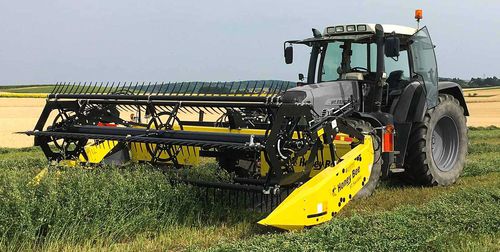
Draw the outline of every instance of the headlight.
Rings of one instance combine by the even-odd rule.
[[[336,26],[335,28],[335,32],[344,32],[344,27],[342,26]]]
[[[286,92],[285,92],[282,97],[283,104],[284,103],[300,103],[304,101],[304,100],[307,96],[306,92],[302,91],[291,90]]]
[[[346,28],[347,32],[353,32],[357,29],[355,29],[355,25],[347,25]]]
[[[335,32],[335,27],[331,26],[333,27],[327,27],[326,32],[328,34],[334,34]]]
[[[366,25],[357,25],[357,30],[360,31],[366,31],[367,30]]]

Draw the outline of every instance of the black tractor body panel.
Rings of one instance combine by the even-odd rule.
[[[355,106],[355,110],[359,112],[360,106],[360,92],[358,88],[358,81],[332,81],[330,82],[324,82],[316,84],[311,84],[292,88],[287,90],[282,97],[282,101],[285,103],[304,103],[311,104],[315,112],[319,115],[323,115],[329,111],[332,111],[341,107],[350,102],[352,102]]]
[[[452,82],[439,82],[438,87],[439,93],[442,94],[447,94],[451,95],[459,101],[464,110],[464,115],[469,117],[469,113],[461,87],[459,84]]]
[[[424,116],[427,109],[426,102],[426,96],[424,86],[418,82],[413,82],[405,87],[401,95],[395,100],[391,109],[390,113],[394,115],[394,120],[396,123],[417,122],[422,121]]]

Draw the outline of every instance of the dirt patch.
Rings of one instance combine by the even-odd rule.
[[[467,104],[470,114],[471,115],[467,118],[468,122],[467,122],[469,126],[489,126],[491,125],[500,126],[500,101],[496,102],[478,103],[469,103]]]

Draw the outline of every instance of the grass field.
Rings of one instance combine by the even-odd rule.
[[[255,251],[371,251],[375,250],[388,251],[500,251],[500,140],[500,128],[470,129],[470,152],[462,178],[454,186],[425,188],[405,185],[396,179],[383,182],[371,198],[350,203],[340,215],[329,223],[299,232],[283,232],[258,226],[254,224],[262,215],[231,208],[220,202],[203,203],[199,200],[198,189],[188,186],[170,186],[163,174],[147,166],[130,166],[125,168],[107,167],[99,169],[84,169],[80,168],[52,169],[39,185],[29,184],[34,175],[47,165],[40,151],[34,148],[14,149],[0,149],[0,251],[15,250],[53,250],[70,251],[93,250],[132,251],[145,250],[161,251],[172,250]],[[215,164],[209,163],[194,170],[209,177],[216,168]]]

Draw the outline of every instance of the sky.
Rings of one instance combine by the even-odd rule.
[[[258,0],[247,1],[227,0],[198,1],[186,0],[114,0],[44,1],[36,0],[24,1],[0,0],[0,85],[47,83],[62,81],[220,81],[269,79],[297,80],[297,73],[307,73],[309,49],[296,46],[294,64],[286,65],[283,58],[283,41],[311,37],[311,28],[317,28],[321,31],[328,25],[355,23],[389,23],[415,27],[414,10],[418,8],[423,9],[424,18],[420,24],[428,27],[435,45],[440,76],[465,78],[500,75],[500,1],[494,0],[386,1],[365,0],[355,1],[280,1]]]

